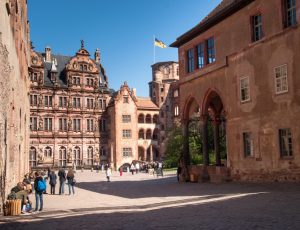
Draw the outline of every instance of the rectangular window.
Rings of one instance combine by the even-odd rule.
[[[189,73],[193,72],[194,70],[194,49],[191,49],[187,51],[188,62],[187,71]]]
[[[215,53],[214,38],[211,38],[207,40],[207,63],[210,64],[214,62],[215,62]]]
[[[34,72],[35,73],[31,73],[30,76],[31,81],[36,82],[38,81],[38,73]]]
[[[87,86],[93,86],[93,80],[94,79],[90,78],[85,79],[87,80]]]
[[[130,123],[131,121],[131,115],[122,115],[122,122],[125,123]]]
[[[244,77],[240,79],[240,92],[241,102],[249,101],[250,99],[250,90],[249,81],[249,77]]]
[[[275,84],[276,94],[285,93],[283,92],[288,92],[288,87],[287,70],[287,65],[281,65],[283,66],[276,67],[275,70]]]
[[[105,132],[106,130],[106,120],[102,119],[100,121],[100,130],[101,132]]]
[[[129,103],[129,97],[128,96],[124,96],[123,99],[123,103]]]
[[[37,106],[38,96],[36,95],[30,95],[30,106]]]
[[[62,108],[66,108],[67,106],[67,97],[59,97],[59,107]]]
[[[89,132],[93,132],[94,130],[94,120],[92,119],[87,119],[87,131]]]
[[[296,0],[284,0],[284,22],[285,27],[288,27],[293,26],[297,24],[296,13]]]
[[[68,131],[67,130],[67,118],[59,118],[59,131],[64,132]]]
[[[128,157],[132,156],[132,148],[124,148],[122,149],[123,157]]]
[[[52,118],[44,118],[44,130],[47,131],[52,131]]]
[[[78,98],[74,97],[73,100],[73,108],[80,108],[80,107],[81,102],[80,104],[80,98]]]
[[[73,119],[73,131],[76,132],[80,132],[81,130],[81,119]]]
[[[52,107],[52,96],[45,96],[44,98],[44,102],[46,103],[44,103],[45,107]]]
[[[257,14],[259,15],[252,16],[252,25],[253,29],[252,27],[253,32],[252,39],[253,42],[260,40],[263,36],[262,27],[262,18],[261,14]]]
[[[123,131],[122,134],[123,138],[127,138],[127,139],[131,138],[131,130],[121,130]]]
[[[179,106],[176,105],[174,109],[174,115],[175,117],[179,116]]]
[[[248,132],[244,132],[246,133],[243,133],[243,137],[244,149],[244,156],[247,157],[253,156],[253,141],[252,134]]]
[[[105,109],[106,107],[106,100],[102,98],[100,98],[99,101],[99,105],[100,109]]]
[[[292,140],[291,129],[279,129],[279,135],[280,153],[281,157],[291,156],[293,155],[292,144]]]
[[[200,43],[197,47],[197,54],[198,58],[197,61],[198,67],[199,69],[204,67],[205,62],[203,61],[205,60],[204,53],[205,52],[204,49],[205,45],[204,43]]]
[[[87,98],[87,108],[89,109],[93,109],[94,107],[94,99],[90,98]]]
[[[37,123],[37,117],[30,117],[30,130],[33,131],[37,131],[38,128]]]
[[[72,81],[73,85],[81,86],[80,85],[80,77],[76,76],[77,77],[72,77]]]

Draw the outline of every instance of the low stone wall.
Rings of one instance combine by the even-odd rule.
[[[189,167],[188,165],[188,170],[190,177],[190,181],[193,182],[206,182],[219,183],[223,182],[230,181],[230,171],[227,167],[221,166],[212,166],[194,165],[190,165]]]
[[[268,172],[264,170],[258,171],[244,172],[240,172],[238,171],[232,174],[232,180],[237,181],[258,182],[300,182],[300,169],[298,170],[287,170]]]

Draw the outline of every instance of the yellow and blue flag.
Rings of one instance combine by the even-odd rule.
[[[154,45],[159,47],[162,48],[166,48],[167,46],[161,41],[156,38],[155,37]]]

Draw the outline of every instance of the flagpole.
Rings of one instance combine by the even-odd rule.
[[[154,52],[153,50],[154,56],[153,62],[154,60],[153,64],[155,64],[155,35],[153,35],[153,48]]]

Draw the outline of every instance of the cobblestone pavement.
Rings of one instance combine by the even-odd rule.
[[[222,229],[226,230],[255,229],[300,229],[300,184],[282,183],[255,184],[245,183],[227,183],[219,184],[203,183],[177,183],[175,175],[171,173],[158,178],[142,173],[134,175],[125,172],[121,178],[116,172],[112,177],[112,182],[106,182],[105,174],[87,171],[83,172],[77,171],[76,176],[77,182],[74,195],[44,195],[44,211],[36,214],[23,215],[16,217],[0,217],[0,230],[20,229],[29,230],[40,229],[44,230],[69,229],[178,229]],[[33,202],[35,196],[31,195],[31,199]],[[67,184],[64,190],[68,192]]]

